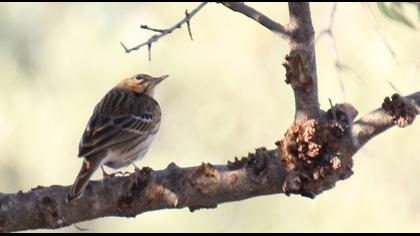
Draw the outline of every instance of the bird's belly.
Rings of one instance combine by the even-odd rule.
[[[114,149],[112,149],[108,150],[106,157],[104,158],[104,162],[103,162],[105,166],[115,169],[121,168],[130,164],[134,161],[138,159],[141,159],[146,154],[150,147],[155,135],[150,135],[147,139],[140,143],[130,150],[125,152],[124,148]]]

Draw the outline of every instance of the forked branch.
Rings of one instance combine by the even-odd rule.
[[[151,60],[151,50],[152,44],[156,42],[161,38],[168,34],[172,33],[175,30],[181,28],[182,24],[187,24],[187,28],[189,33],[190,38],[192,41],[192,35],[190,23],[191,18],[201,10],[207,3],[208,2],[204,2],[200,4],[194,9],[189,13],[186,9],[185,13],[185,17],[183,19],[173,26],[167,29],[158,29],[150,27],[146,25],[141,25],[141,28],[160,33],[154,35],[147,40],[147,41],[140,44],[134,47],[130,48],[129,49],[126,45],[121,42],[120,43],[121,45],[124,49],[126,53],[129,53],[133,51],[138,50],[142,47],[147,46],[148,48],[149,56],[149,60]]]
[[[195,167],[181,168],[172,163],[166,169],[157,171],[147,168],[124,177],[114,177],[101,181],[91,181],[82,197],[70,203],[65,201],[70,186],[37,187],[26,193],[20,192],[13,194],[0,194],[0,232],[6,232],[45,228],[58,228],[84,221],[107,216],[133,217],[142,213],[161,209],[188,208],[192,211],[202,208],[215,208],[218,204],[278,193],[295,194],[313,198],[324,191],[333,188],[336,182],[351,177],[353,164],[352,156],[370,139],[396,124],[407,124],[403,120],[411,122],[420,111],[420,91],[407,97],[393,95],[391,99],[386,99],[382,107],[361,118],[351,126],[351,120],[346,119],[345,113],[352,110],[351,106],[343,104],[335,106],[326,113],[324,119],[329,121],[323,124],[313,120],[291,128],[282,141],[277,142],[278,148],[269,151],[264,148],[258,148],[255,153],[251,153],[246,157],[224,165],[203,164]],[[322,135],[309,132],[314,128],[320,131]],[[296,147],[308,151],[295,153]],[[291,138],[295,139],[294,145],[289,142]],[[320,152],[314,152],[317,147]]]
[[[352,174],[353,156],[369,140],[394,125],[404,127],[412,123],[420,111],[420,92],[404,97],[397,94],[385,99],[381,107],[354,122],[357,112],[351,104],[337,104],[326,112],[319,110],[315,53],[313,42],[314,36],[309,3],[289,3],[290,24],[284,27],[242,3],[223,2],[224,6],[241,13],[255,20],[265,27],[288,38],[291,50],[286,59],[286,82],[291,84],[295,95],[296,111],[294,124],[289,128],[281,141],[276,142],[277,148],[270,150],[259,148],[248,156],[223,165],[204,164],[195,167],[181,168],[172,163],[164,170],[154,171],[147,167],[128,176],[110,178],[103,181],[91,181],[81,198],[69,203],[65,201],[70,186],[37,187],[26,193],[0,194],[0,232],[8,232],[44,228],[59,228],[79,222],[107,216],[133,217],[142,213],[161,209],[188,208],[192,211],[202,208],[215,208],[218,204],[278,193],[295,194],[313,198],[324,191],[333,188],[336,182],[347,178]],[[122,44],[127,53],[147,45],[150,51],[152,43],[185,24],[189,25],[189,20],[207,3],[202,3],[190,13],[186,12],[186,17],[170,29],[159,29],[143,26],[141,27],[158,33],[147,41],[133,48],[129,49]]]

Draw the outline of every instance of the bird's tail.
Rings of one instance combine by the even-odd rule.
[[[84,191],[91,177],[98,168],[102,164],[101,160],[102,160],[101,156],[89,156],[91,157],[86,157],[84,161],[83,162],[81,169],[74,183],[71,188],[66,200],[69,202],[80,197]]]

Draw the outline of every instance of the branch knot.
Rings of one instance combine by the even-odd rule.
[[[304,63],[302,57],[298,54],[293,56],[291,55],[286,55],[285,60],[287,61],[282,65],[285,67],[286,71],[286,78],[285,82],[290,85],[295,89],[302,89],[308,93],[311,91],[312,87],[313,81],[307,70],[304,65]]]
[[[398,94],[396,93],[391,96],[391,99],[388,97],[385,98],[383,104],[382,102],[382,107],[386,113],[392,116],[393,121],[398,127],[403,128],[409,125],[414,121],[417,114],[416,110],[412,104],[411,104]]]
[[[220,175],[218,171],[214,166],[209,163],[205,164],[204,161],[201,166],[196,169],[189,177],[190,184],[202,194],[211,196],[216,194],[218,190],[219,186]]]

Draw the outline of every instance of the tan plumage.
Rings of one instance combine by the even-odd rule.
[[[79,152],[78,156],[84,158],[82,167],[66,199],[70,201],[81,196],[90,178],[96,170],[103,165],[116,169],[128,165],[134,161],[144,156],[148,150],[160,126],[161,112],[159,104],[153,97],[153,93],[155,86],[163,80],[168,77],[167,75],[155,78],[145,74],[139,74],[123,80],[107,93],[96,106],[83,134],[79,146]]]

